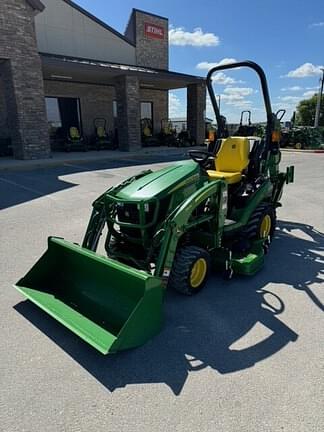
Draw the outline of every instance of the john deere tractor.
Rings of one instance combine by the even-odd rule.
[[[166,289],[173,289],[187,296],[195,295],[203,288],[211,270],[221,271],[227,279],[237,274],[252,275],[261,269],[273,237],[276,223],[276,210],[279,206],[284,184],[293,181],[293,166],[283,172],[279,171],[280,158],[278,121],[272,112],[266,78],[261,66],[249,61],[214,67],[208,72],[207,86],[218,124],[216,143],[210,151],[190,150],[191,160],[172,164],[156,172],[146,170],[107,190],[93,204],[93,211],[81,246],[56,237],[48,238],[48,249],[35,265],[16,285],[17,289],[29,299],[102,353],[112,353],[141,345],[160,331],[162,323],[163,299]],[[212,86],[212,75],[217,71],[244,67],[252,68],[260,78],[267,118],[266,137],[261,139],[236,136],[224,138],[224,123],[221,118]],[[96,251],[105,225],[108,231],[104,240],[106,256],[97,255]]]

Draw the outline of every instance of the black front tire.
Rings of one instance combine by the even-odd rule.
[[[211,263],[210,254],[205,250],[196,246],[184,246],[177,251],[174,261],[169,279],[168,286],[180,293],[189,296],[196,294],[203,288],[208,278],[210,271],[210,261]],[[195,265],[201,266],[200,279],[198,274],[197,278],[193,278],[193,270]]]

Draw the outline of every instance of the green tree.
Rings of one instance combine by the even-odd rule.
[[[297,107],[296,114],[296,124],[300,126],[313,126],[314,124],[316,107],[317,103],[317,95],[315,94],[311,98],[300,101]],[[321,101],[321,107],[319,123],[320,126],[324,126],[324,94]]]

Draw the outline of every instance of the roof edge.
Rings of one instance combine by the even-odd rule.
[[[82,61],[107,64],[110,65],[117,65],[149,70],[163,74],[177,76],[180,78],[190,78],[197,82],[205,82],[206,78],[204,77],[193,75],[182,73],[180,72],[161,69],[149,67],[145,67],[138,65],[127,64],[121,63],[111,62],[103,60],[85,58],[81,57],[73,57],[65,55],[55,54],[43,52],[39,52],[40,57],[49,58],[65,60],[74,60],[82,62]]]
[[[154,17],[168,21],[168,18],[163,16],[158,15],[153,13],[142,10],[141,9],[133,8],[132,11],[132,13],[137,12],[152,16],[153,17]]]
[[[101,26],[126,42],[135,48],[135,44],[131,41],[124,35],[120,33],[116,30],[95,16],[77,4],[71,0],[62,0],[66,3],[75,9],[79,12],[87,17]],[[36,1],[38,2],[40,0],[27,0],[30,1]]]
[[[44,11],[45,7],[43,3],[39,0],[26,0],[29,5],[35,10],[39,11],[40,12]]]

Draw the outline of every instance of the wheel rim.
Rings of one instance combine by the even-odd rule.
[[[192,268],[190,276],[190,281],[191,287],[196,288],[200,286],[204,280],[206,275],[207,269],[207,263],[205,259],[201,258],[199,258],[195,263]]]
[[[271,229],[272,222],[271,219],[270,215],[266,214],[262,220],[260,227],[260,237],[262,238],[266,238],[269,236]]]

